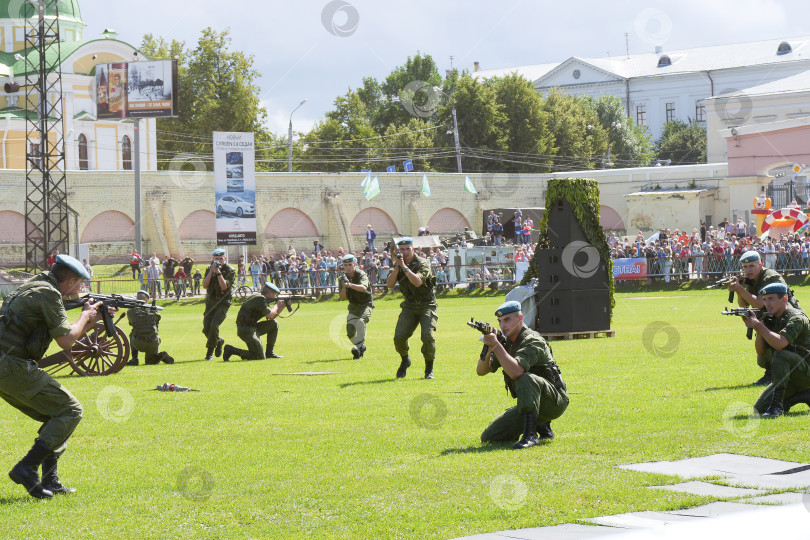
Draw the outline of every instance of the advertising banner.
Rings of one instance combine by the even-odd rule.
[[[154,61],[126,62],[96,65],[95,93],[96,97],[96,116],[100,119],[148,118],[153,117],[169,117],[177,115],[177,62],[173,60],[158,60]]]
[[[646,258],[622,258],[613,260],[613,270],[614,280],[643,279],[647,277],[647,262]]]
[[[514,246],[476,246],[459,250],[463,269],[460,281],[496,281],[513,279],[514,259]],[[451,259],[450,264],[454,263],[452,258],[455,254],[457,248],[451,248],[450,253]]]
[[[257,245],[255,202],[255,150],[253,133],[213,132],[213,148],[216,212],[217,245]]]

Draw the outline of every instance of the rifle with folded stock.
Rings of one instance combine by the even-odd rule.
[[[752,309],[748,307],[740,307],[729,309],[724,307],[724,311],[720,312],[723,315],[744,317],[745,318],[749,318],[753,317],[762,318],[764,312],[766,314],[768,313],[758,309]],[[750,340],[753,336],[753,328],[747,328],[746,337]]]
[[[475,321],[473,317],[466,324],[482,333],[482,335],[487,335],[494,332],[498,340],[502,345],[506,346],[507,344],[506,338],[500,329],[496,328],[485,322]],[[482,358],[487,354],[488,347],[485,343],[480,356]]]
[[[283,300],[287,309],[290,313],[287,317],[294,315],[300,307],[300,302],[304,300],[315,300],[316,297],[291,294],[287,294],[281,295],[275,298],[267,299],[268,303],[274,303],[279,300]],[[294,311],[292,305],[293,302],[297,303]]]
[[[63,302],[66,310],[71,310],[81,307],[91,299],[95,300],[97,309],[99,310],[103,320],[106,333],[109,338],[116,334],[116,327],[112,317],[107,308],[112,307],[116,309],[127,309],[143,307],[147,307],[152,310],[162,310],[163,308],[155,305],[155,300],[150,306],[147,302],[114,294],[112,295],[104,295],[91,293],[84,296],[68,299]]]
[[[739,280],[742,284],[746,279],[742,276],[727,276],[718,280],[714,283],[706,287],[708,289],[713,289],[717,288],[726,287],[734,280]],[[729,290],[729,297],[728,302],[734,302],[734,292]]]

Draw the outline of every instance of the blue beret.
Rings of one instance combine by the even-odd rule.
[[[504,303],[497,309],[495,313],[496,317],[500,317],[508,314],[521,311],[521,304],[516,301],[509,301]]]
[[[767,285],[760,290],[759,295],[762,296],[768,294],[778,294],[780,293],[787,294],[788,290],[787,284],[779,283],[774,283]]]
[[[397,241],[397,245],[412,245],[413,243],[413,238],[411,237],[403,237]]]
[[[212,252],[212,256],[224,256],[227,254],[226,253],[225,249],[221,248],[217,248]]]
[[[760,254],[756,251],[748,251],[743,253],[740,259],[740,263],[744,263],[757,261],[761,261]]]
[[[75,273],[79,276],[85,279],[90,279],[91,277],[84,266],[76,259],[68,255],[61,254],[56,257],[55,262],[66,266]]]
[[[348,263],[352,262],[356,263],[357,259],[354,255],[350,254],[349,255],[345,255],[342,259],[342,263]]]
[[[147,291],[143,290],[139,290],[136,294],[136,296],[140,294],[146,295],[149,299],[150,295]]]
[[[268,288],[269,288],[277,293],[280,293],[280,290],[275,284],[268,280],[269,281],[265,281],[264,286]]]

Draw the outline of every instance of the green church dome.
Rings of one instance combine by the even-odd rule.
[[[29,2],[17,0],[0,0],[0,22],[4,19],[22,19],[27,14],[23,12],[24,6]],[[65,0],[57,3],[60,19],[70,20],[82,22],[78,0]],[[53,15],[56,8],[51,7],[46,10],[46,14]]]

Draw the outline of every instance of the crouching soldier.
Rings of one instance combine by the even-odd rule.
[[[126,365],[137,366],[139,362],[138,353],[142,351],[145,355],[144,364],[157,364],[162,361],[168,364],[174,363],[174,359],[164,351],[158,352],[161,341],[158,332],[159,324],[161,317],[157,310],[149,306],[130,308],[127,312],[127,319],[132,329],[129,337],[132,355],[131,359]],[[151,297],[146,291],[140,290],[136,295],[136,299],[147,303]]]
[[[770,355],[772,382],[765,388],[753,408],[766,419],[777,418],[796,404],[803,403],[810,405],[810,333],[810,321],[804,312],[791,306],[788,299],[788,287],[782,283],[772,283],[759,290],[759,296],[763,301],[768,314],[760,320],[753,316],[743,319],[747,327],[754,329],[756,333],[755,345],[758,356]]]
[[[248,350],[239,349],[230,345],[225,345],[223,352],[223,360],[227,362],[234,355],[246,360],[253,360],[269,358],[283,358],[274,352],[274,347],[278,333],[278,323],[274,320],[282,311],[286,305],[284,300],[277,300],[280,292],[277,286],[269,281],[265,281],[260,293],[254,294],[247,298],[238,312],[236,323],[238,336],[247,345]],[[267,341],[266,348],[262,347],[260,336],[267,334]]]
[[[479,376],[495,372],[499,367],[503,368],[505,383],[512,396],[517,399],[517,406],[510,408],[493,420],[481,435],[482,442],[495,441],[513,441],[523,432],[522,438],[513,445],[513,449],[522,449],[539,444],[539,439],[552,439],[554,435],[549,423],[563,414],[569,403],[566,386],[561,377],[560,371],[552,355],[551,349],[542,337],[524,324],[520,304],[514,300],[501,305],[495,313],[506,343],[502,344],[495,333],[486,334],[483,339],[489,350],[479,358],[476,371]]]
[[[62,486],[57,474],[57,462],[64,451],[68,440],[82,418],[82,406],[70,392],[37,365],[53,341],[68,354],[76,340],[87,330],[94,327],[101,316],[93,299],[86,302],[76,322],[69,323],[62,297],[78,293],[84,281],[90,277],[79,261],[66,255],[58,255],[50,271],[40,273],[8,296],[0,308],[0,397],[25,415],[41,423],[35,443],[26,456],[9,471],[10,480],[22,485],[31,496],[40,499],[49,499],[55,494],[73,493],[75,489]],[[42,465],[42,482],[37,472]],[[109,308],[109,313],[114,313],[115,308]]]

